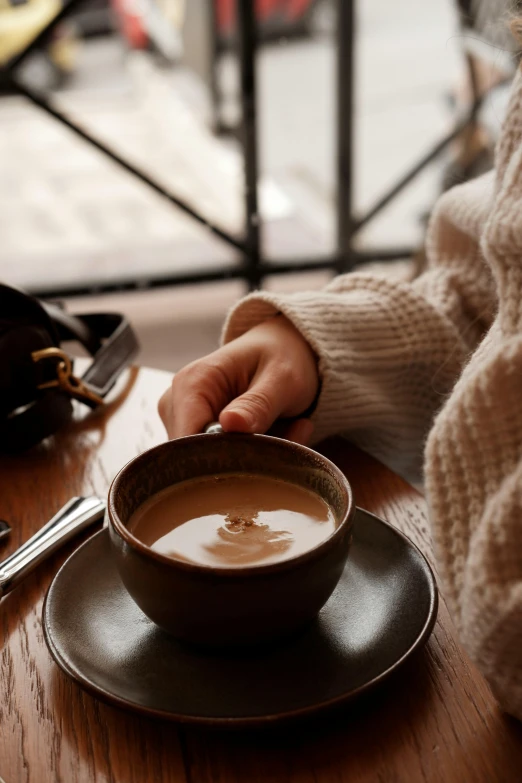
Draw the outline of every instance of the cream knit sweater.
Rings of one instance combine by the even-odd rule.
[[[281,310],[309,341],[319,358],[322,387],[314,418],[316,440],[340,432],[368,451],[410,473],[418,465],[424,452],[424,470],[434,543],[447,600],[464,645],[489,682],[503,708],[522,720],[522,74],[515,79],[509,110],[498,147],[495,172],[454,189],[441,198],[431,222],[428,239],[428,270],[412,283],[396,283],[367,274],[352,273],[340,277],[323,290],[286,296],[260,292],[243,299],[232,311],[225,326],[224,341],[229,341]]]

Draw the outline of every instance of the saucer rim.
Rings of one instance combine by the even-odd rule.
[[[292,710],[263,715],[236,717],[212,717],[189,715],[148,707],[115,695],[101,686],[95,685],[78,670],[72,668],[61,655],[53,640],[47,613],[50,595],[62,572],[84,547],[88,546],[97,537],[108,534],[108,530],[105,526],[91,536],[71,553],[54,576],[47,590],[43,604],[41,617],[44,636],[47,647],[54,661],[63,672],[87,692],[112,706],[131,711],[147,717],[170,721],[181,724],[213,727],[252,728],[265,726],[311,716],[348,703],[376,687],[395,672],[418,650],[426,643],[434,627],[437,618],[439,603],[439,595],[436,579],[431,566],[426,557],[415,543],[405,534],[394,526],[377,515],[356,505],[353,520],[353,525],[358,512],[370,516],[375,520],[388,528],[418,554],[423,562],[430,598],[424,626],[408,649],[392,664],[379,674],[357,687],[334,697]]]

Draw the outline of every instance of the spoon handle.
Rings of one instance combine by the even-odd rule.
[[[219,422],[215,421],[210,423],[206,425],[203,431],[206,434],[223,434],[223,429]]]
[[[76,534],[101,518],[105,510],[105,502],[97,497],[76,497],[67,502],[59,512],[32,537],[10,556],[0,564],[0,598],[22,581],[24,577],[53,552]]]

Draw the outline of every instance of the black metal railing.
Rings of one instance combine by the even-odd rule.
[[[18,75],[19,68],[29,55],[46,41],[54,26],[85,0],[66,0],[62,9],[28,46],[0,70],[1,82],[48,114],[205,228],[241,256],[240,262],[220,266],[209,261],[208,266],[190,272],[174,271],[168,274],[155,275],[145,272],[137,277],[59,285],[51,288],[40,287],[31,292],[42,297],[74,296],[232,279],[244,279],[251,289],[259,287],[266,276],[329,268],[334,274],[350,271],[359,265],[372,260],[392,260],[410,257],[416,249],[411,247],[389,247],[357,249],[354,244],[358,232],[369,223],[475,119],[481,103],[477,97],[469,111],[452,130],[417,161],[362,215],[355,215],[353,203],[353,159],[356,22],[355,18],[356,0],[337,0],[336,48],[337,52],[336,183],[336,248],[334,253],[322,257],[279,259],[263,258],[261,239],[262,224],[258,204],[258,168],[256,70],[257,38],[253,0],[237,0],[238,18],[238,50],[240,73],[242,119],[239,135],[243,154],[245,183],[244,193],[245,219],[244,236],[238,238],[201,214],[197,209],[158,182],[145,171],[122,157],[116,150],[99,140],[57,108],[49,98],[25,85]]]

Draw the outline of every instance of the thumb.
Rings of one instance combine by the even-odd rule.
[[[231,431],[251,433],[265,433],[281,413],[281,399],[276,390],[276,384],[263,380],[256,383],[246,392],[232,401],[220,414],[219,421],[225,431]]]

